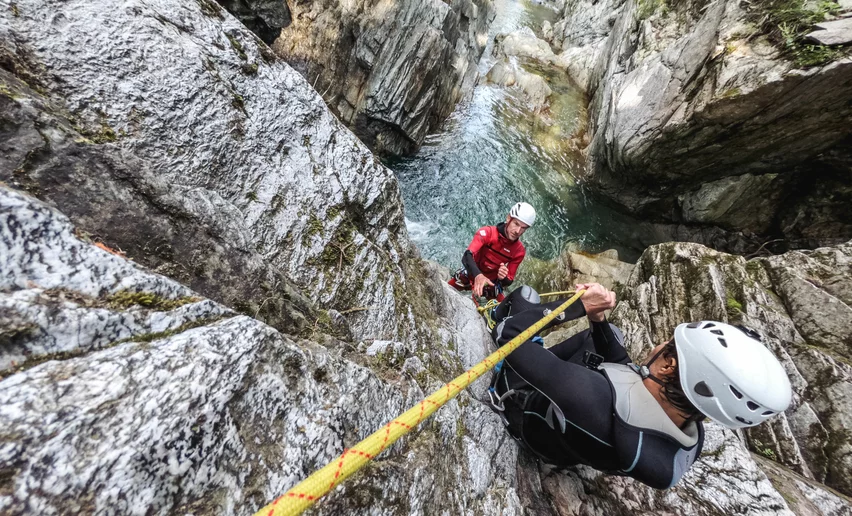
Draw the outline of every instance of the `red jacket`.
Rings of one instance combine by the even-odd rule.
[[[525,248],[519,239],[513,242],[507,239],[502,233],[504,223],[494,226],[488,226],[480,228],[475,235],[467,250],[471,252],[476,265],[481,273],[485,275],[490,281],[496,281],[499,268],[502,263],[507,263],[508,273],[504,282],[504,287],[514,280],[517,270],[525,255]],[[477,271],[468,270],[471,281],[477,276]]]

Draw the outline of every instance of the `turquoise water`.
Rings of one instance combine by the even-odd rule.
[[[636,258],[637,250],[623,244],[626,239],[617,235],[631,230],[629,221],[591,200],[580,182],[584,165],[581,149],[586,117],[586,98],[564,72],[526,63],[523,67],[545,77],[553,91],[550,108],[542,113],[534,113],[527,106],[522,94],[514,89],[491,86],[481,80],[470,100],[460,105],[439,132],[428,137],[417,155],[387,163],[398,175],[404,199],[409,233],[424,257],[454,268],[459,267],[461,256],[477,228],[503,221],[509,208],[517,201],[530,202],[538,212],[537,223],[521,237],[531,256],[550,260],[569,242],[584,250],[597,251],[613,247],[619,250],[623,259]],[[558,13],[547,7],[521,1],[501,0],[496,3],[497,13],[490,37],[527,25],[537,32],[543,20],[553,21]],[[489,44],[479,67],[483,77],[494,61]]]

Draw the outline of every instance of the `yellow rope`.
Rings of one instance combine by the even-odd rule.
[[[547,297],[561,295],[572,295],[576,292],[572,291],[560,291],[556,292],[553,292],[545,293],[538,295],[541,297]]]
[[[396,441],[415,427],[479,377],[491,369],[523,343],[533,337],[546,325],[582,296],[585,291],[581,289],[571,298],[469,370],[443,386],[416,405],[366,438],[325,466],[311,475],[271,503],[257,512],[254,516],[294,516],[301,513]]]

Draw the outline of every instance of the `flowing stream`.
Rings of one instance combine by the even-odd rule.
[[[439,132],[428,137],[417,155],[387,163],[398,175],[404,199],[409,233],[423,255],[453,269],[460,267],[460,258],[477,228],[503,221],[509,208],[517,201],[530,202],[538,212],[537,222],[522,238],[530,256],[545,260],[554,258],[566,244],[571,243],[582,250],[593,251],[616,248],[624,259],[636,259],[638,250],[625,245],[624,233],[632,231],[630,221],[593,201],[575,181],[584,166],[578,143],[586,124],[586,98],[563,71],[525,63],[525,68],[546,78],[553,92],[548,109],[541,113],[534,112],[519,90],[487,84],[485,75],[496,60],[492,53],[494,36],[527,26],[540,36],[542,21],[554,22],[559,14],[555,9],[525,0],[495,0],[496,16],[490,30],[489,43],[480,62],[481,79],[469,100],[461,104]]]

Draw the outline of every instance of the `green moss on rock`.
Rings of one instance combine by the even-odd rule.
[[[148,309],[159,311],[170,311],[184,305],[200,301],[200,298],[188,296],[175,299],[169,299],[150,292],[133,292],[124,290],[110,296],[106,300],[108,306],[113,309],[125,309],[135,306],[139,306]]]
[[[247,56],[242,45],[235,37],[230,34],[225,34],[235,52],[241,60],[246,61],[248,60]]]

